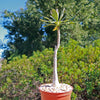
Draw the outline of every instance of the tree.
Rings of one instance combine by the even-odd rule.
[[[6,38],[10,39],[9,40],[7,44],[8,47],[10,47],[6,49],[10,54],[9,56],[13,54],[19,55],[26,54],[28,56],[30,56],[33,52],[33,51],[37,50],[41,50],[43,49],[42,44],[42,37],[43,33],[40,28],[41,28],[41,20],[40,22],[41,13],[36,9],[35,5],[30,6],[27,2],[27,9],[21,9],[15,12],[10,12],[6,10],[5,9],[4,15],[5,16],[3,16],[5,20],[3,24],[4,26],[8,31],[8,35],[6,35]]]
[[[63,27],[60,28],[62,29],[61,34],[62,34],[61,39],[62,40],[61,44],[66,44],[69,39],[72,38],[76,40],[80,43],[80,45],[84,46],[88,44],[91,44],[95,39],[100,38],[100,33],[99,35],[100,31],[99,28],[100,24],[99,21],[100,23],[99,14],[100,4],[99,0],[29,0],[31,3],[31,5],[35,3],[36,7],[42,11],[43,16],[49,16],[49,13],[52,8],[56,9],[56,8],[60,9],[65,8],[66,10],[66,12],[65,12],[67,16],[66,16],[69,20],[70,18],[76,21],[78,23],[74,25],[66,25]],[[49,28],[46,28],[47,37],[46,40],[49,44],[50,43],[49,38],[50,40],[50,35],[49,37],[47,36],[51,34],[52,33],[50,33],[52,29],[50,28],[52,27],[47,27]],[[51,36],[54,40],[55,38],[53,34],[53,38],[52,35]]]
[[[48,27],[44,28],[42,27],[43,25],[40,20],[41,17],[42,19],[44,15],[45,16],[49,17],[49,12],[50,12],[52,8],[61,10],[63,8],[65,8],[66,9],[65,14],[67,19],[71,19],[74,21],[76,21],[76,24],[68,25],[66,24],[62,27],[60,27],[62,31],[61,32],[61,45],[65,45],[69,40],[71,38],[78,41],[80,44],[80,45],[85,47],[86,45],[90,44],[95,40],[99,38],[100,38],[100,28],[99,30],[100,24],[100,18],[99,20],[100,13],[99,8],[100,10],[100,4],[99,0],[27,0],[26,7],[25,9],[21,9],[15,12],[10,12],[6,10],[3,17],[4,17],[4,26],[8,31],[9,32],[7,36],[8,40],[9,38],[7,51],[11,53],[9,54],[14,54],[15,50],[17,55],[18,54],[20,55],[25,54],[29,56],[31,55],[33,51],[39,50],[43,50],[43,48],[55,47],[54,46],[57,40],[57,35],[55,31],[52,32],[53,26]],[[27,45],[30,44],[32,45]]]
[[[53,68],[53,86],[58,87],[59,85],[58,77],[57,72],[57,52],[60,46],[60,26],[67,23],[68,24],[74,23],[70,21],[72,20],[69,20],[64,17],[65,8],[64,10],[63,8],[63,10],[60,15],[58,9],[54,10],[56,9],[52,9],[50,18],[46,17],[43,18],[46,20],[41,19],[41,21],[45,22],[47,25],[44,27],[53,26],[51,25],[55,26],[53,30],[53,31],[57,30],[57,45],[55,45],[54,55],[53,66],[54,70]]]

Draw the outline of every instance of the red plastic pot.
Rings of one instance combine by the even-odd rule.
[[[56,93],[46,92],[39,89],[41,94],[41,100],[71,100],[71,95],[73,88],[72,86],[72,90],[67,92],[61,93]]]

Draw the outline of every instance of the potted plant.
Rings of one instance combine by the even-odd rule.
[[[70,100],[71,98],[71,93],[73,89],[73,87],[67,84],[61,83],[60,84],[58,80],[57,67],[57,52],[60,46],[60,26],[63,24],[67,24],[65,23],[69,24],[73,22],[69,22],[71,21],[65,19],[64,15],[65,9],[63,9],[60,15],[58,9],[54,10],[56,9],[52,9],[51,12],[50,18],[46,17],[43,17],[45,18],[40,20],[44,22],[48,25],[46,27],[51,25],[55,26],[53,30],[53,31],[57,30],[57,46],[56,44],[54,52],[53,65],[53,82],[49,84],[44,84],[39,87],[39,88],[41,95],[41,100]]]

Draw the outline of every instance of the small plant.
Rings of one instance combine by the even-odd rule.
[[[60,46],[60,29],[61,25],[66,24],[68,24],[73,23],[69,21],[71,20],[67,20],[65,16],[64,18],[65,13],[64,15],[65,9],[63,9],[60,15],[58,9],[54,10],[56,9],[52,9],[51,12],[50,18],[46,17],[43,17],[46,19],[44,20],[41,19],[41,21],[45,22],[47,25],[48,26],[49,26],[53,25],[54,27],[53,31],[56,31],[57,29],[57,45],[55,45],[54,53],[53,62],[53,83],[51,84],[44,84],[40,86],[41,98],[41,100],[62,100],[62,99],[65,100],[70,100],[72,91],[73,89],[70,85],[61,83],[61,85],[58,80],[57,67],[57,52]],[[51,96],[48,94],[52,93]],[[59,94],[54,94],[57,93]],[[61,99],[59,99],[60,97]],[[64,94],[61,94],[62,93]]]
[[[40,20],[44,22],[48,25],[44,26],[47,27],[53,25],[54,27],[53,31],[56,31],[57,29],[57,45],[55,45],[54,55],[53,62],[53,69],[54,67],[53,72],[53,86],[58,87],[59,87],[59,84],[57,70],[57,52],[60,46],[60,26],[64,24],[70,24],[74,22],[69,21],[71,20],[66,19],[65,14],[65,8],[64,8],[61,13],[60,15],[58,9],[54,10],[56,9],[52,9],[51,12],[50,18],[46,17],[44,17],[45,20],[42,19]]]

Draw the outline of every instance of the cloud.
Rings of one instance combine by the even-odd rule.
[[[3,50],[4,49],[0,49],[0,58],[1,58]]]
[[[6,29],[4,29],[0,24],[0,39],[3,41],[6,34],[8,34]]]

